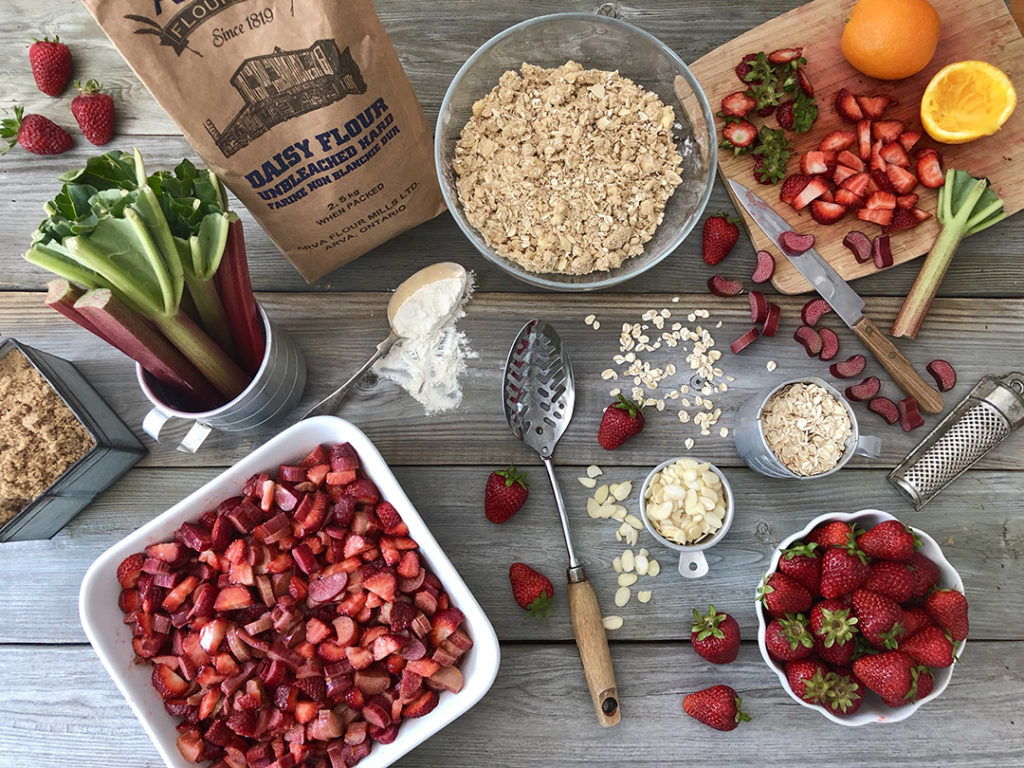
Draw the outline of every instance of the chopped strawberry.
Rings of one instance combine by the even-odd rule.
[[[142,566],[144,561],[144,556],[140,553],[136,553],[131,555],[124,559],[118,567],[116,573],[117,580],[123,589],[133,589],[136,585],[139,576],[142,570]]]
[[[402,522],[401,516],[396,509],[390,502],[382,501],[375,507],[375,512],[385,533],[392,534]]]
[[[869,221],[883,226],[887,226],[891,223],[893,216],[893,211],[885,209],[870,209],[866,207],[857,210],[857,218],[865,221]]]
[[[750,147],[757,136],[757,129],[749,122],[745,120],[738,120],[736,121],[727,123],[723,128],[723,136],[728,145],[732,147],[737,154],[744,149]]]
[[[868,188],[870,180],[870,175],[866,172],[860,172],[843,180],[841,186],[845,189],[861,198],[865,197],[868,193]]]
[[[152,684],[162,698],[167,699],[179,698],[189,689],[189,683],[173,671],[170,667],[163,664],[155,664],[152,673]]]
[[[917,203],[920,197],[916,194],[905,194],[897,197],[896,206],[897,204],[897,209],[911,210]]]
[[[871,157],[871,130],[872,124],[870,120],[862,120],[857,123],[858,149],[858,153],[861,160],[867,162]]]
[[[735,67],[734,71],[741,82],[747,83],[746,76],[752,71],[753,67],[750,62],[756,61],[758,57],[758,53],[748,53],[742,57],[741,62]],[[757,85],[762,82],[759,80],[751,80],[749,84]]]
[[[826,189],[817,200],[829,203],[834,203],[835,199],[833,193],[830,189]]]
[[[911,213],[919,223],[928,219],[931,218],[931,214],[921,209],[914,207],[916,208],[911,209]]]
[[[944,176],[941,158],[936,152],[932,151],[921,155],[917,162],[917,175],[921,184],[928,188],[938,188],[944,186]]]
[[[797,67],[796,74],[797,84],[807,97],[812,98],[814,97],[814,89],[803,67]]]
[[[837,157],[837,165],[845,166],[859,172],[864,170],[865,168],[863,161],[859,157],[859,156],[848,150],[840,151]]]
[[[907,152],[899,142],[893,142],[883,146],[880,152],[881,157],[889,164],[896,165],[902,168],[908,168],[911,162]]]
[[[857,138],[854,131],[840,130],[829,133],[819,142],[818,149],[824,151],[840,152],[847,149],[853,145]]]
[[[881,117],[885,110],[889,105],[891,101],[890,97],[883,95],[873,95],[871,96],[855,96],[856,100],[865,118],[876,120]]]
[[[894,120],[888,121],[877,121],[872,124],[872,136],[875,141],[882,141],[885,143],[896,142],[905,129],[905,125],[902,121]]]
[[[461,611],[455,608],[438,609],[431,621],[432,629],[430,635],[430,639],[434,646],[439,646],[443,640],[447,639],[462,623],[465,617]]]
[[[889,192],[895,194],[896,191],[886,172],[882,170],[874,169],[870,173],[872,181],[874,182],[872,191],[876,191],[880,190]]]
[[[842,88],[837,94],[835,98],[834,107],[836,112],[842,120],[851,123],[857,123],[863,119],[864,115],[861,107],[858,103],[857,99],[847,88]]]
[[[828,225],[833,224],[840,220],[846,214],[847,210],[845,206],[832,202],[827,202],[820,199],[811,202],[810,207],[810,212],[813,219],[820,224]]]
[[[439,695],[436,691],[430,690],[426,690],[415,699],[404,705],[402,712],[402,717],[407,718],[416,718],[421,717],[429,713],[436,707],[439,700]]]
[[[909,153],[915,144],[919,141],[922,135],[921,131],[911,130],[905,130],[899,137],[898,141],[903,148]]]
[[[841,185],[846,179],[858,173],[855,169],[839,164],[836,168],[833,174],[832,179],[837,185]]]
[[[881,140],[877,140],[872,145],[870,153],[870,161],[869,166],[872,171],[880,171],[884,174],[887,164],[881,155],[881,151],[884,145]]]
[[[885,171],[892,185],[898,194],[903,195],[909,194],[918,185],[918,179],[912,174],[904,168],[897,165],[889,165]],[[891,146],[899,146],[897,145],[888,145]]]
[[[797,211],[801,210],[813,201],[821,196],[828,188],[827,184],[819,177],[813,177],[804,188],[794,199],[791,206]]]
[[[919,222],[912,214],[909,210],[901,209],[897,208],[894,212],[892,222],[887,226],[883,228],[883,234],[889,234],[893,232],[905,229],[909,229],[917,226]]]
[[[794,174],[787,177],[783,182],[781,187],[779,196],[781,201],[787,204],[791,204],[795,198],[807,185],[811,179],[808,175]]]
[[[825,154],[821,151],[810,151],[802,155],[801,160],[801,171],[806,175],[822,174],[827,172],[827,166]]]
[[[378,595],[384,600],[388,602],[394,602],[397,580],[395,574],[389,567],[365,578],[362,583],[363,587],[371,592]]]
[[[793,130],[795,125],[794,104],[794,100],[786,100],[778,108],[776,115],[776,119],[780,127],[786,130]]]
[[[800,58],[802,55],[803,47],[797,47],[795,48],[786,48],[775,50],[768,54],[767,58],[769,62],[778,66],[787,64]]]
[[[863,199],[845,187],[839,187],[834,194],[835,202],[848,208],[860,208],[863,204]]]
[[[878,191],[873,193],[866,198],[865,205],[866,209],[874,210],[878,209],[891,210],[895,209],[896,203],[896,196],[890,192],[882,191]]]
[[[747,91],[737,91],[726,96],[721,103],[721,107],[720,116],[729,117],[744,118],[757,107],[757,101]]]

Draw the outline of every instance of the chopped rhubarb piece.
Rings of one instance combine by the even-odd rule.
[[[877,95],[865,96],[859,95],[855,97],[857,102],[860,107],[864,117],[873,120],[879,119],[891,102],[891,97],[882,94]]]
[[[762,324],[767,317],[768,305],[764,294],[758,291],[750,291],[749,298],[752,322],[755,324]]]
[[[348,580],[348,574],[341,570],[319,578],[311,578],[308,584],[308,594],[310,599],[320,603],[331,601],[344,590]]]
[[[774,337],[777,332],[781,315],[781,309],[779,305],[773,303],[769,303],[767,309],[766,317],[760,334],[767,337]]]
[[[757,328],[752,328],[730,344],[730,348],[733,353],[737,354],[751,344],[760,334]]]
[[[462,674],[458,667],[452,666],[440,667],[433,675],[429,676],[430,680],[439,684],[447,690],[457,694],[462,689],[464,682]]]
[[[746,91],[738,91],[728,95],[722,100],[721,107],[720,116],[729,117],[744,118],[757,107],[757,101]]]
[[[957,381],[956,373],[951,364],[944,360],[940,359],[935,359],[926,366],[927,371],[933,376],[940,392],[945,392],[950,390],[956,385]]]
[[[905,124],[901,121],[897,120],[890,120],[888,121],[876,121],[872,123],[871,133],[873,140],[886,143],[897,142],[905,128]]]
[[[817,331],[812,327],[806,325],[802,325],[795,330],[793,338],[803,346],[808,357],[814,357],[820,355],[822,348],[822,343],[821,338]]]
[[[844,166],[857,172],[861,172],[865,170],[864,161],[856,154],[849,150],[843,150],[837,156],[837,166]]]
[[[893,216],[893,211],[884,209],[870,209],[865,207],[857,211],[857,218],[861,220],[872,222],[884,227],[891,223]]]
[[[899,142],[893,142],[881,147],[880,155],[888,165],[895,165],[905,169],[909,167],[911,163],[910,159],[906,151]]]
[[[844,379],[851,378],[859,375],[863,372],[866,362],[864,355],[860,354],[855,354],[846,360],[832,364],[829,369],[831,374],[835,377]]]
[[[924,187],[931,188],[938,188],[944,186],[944,176],[941,157],[933,150],[921,155],[918,160],[916,166],[917,176],[920,182]]]
[[[792,207],[797,211],[801,210],[823,194],[828,188],[826,183],[819,177],[813,177],[793,200]]]
[[[877,396],[881,386],[880,380],[875,376],[869,376],[859,383],[846,388],[845,393],[848,399],[858,402],[869,400]]]
[[[812,327],[816,325],[822,316],[831,312],[832,308],[824,298],[818,297],[807,302],[803,307],[801,311],[801,319],[804,324]]]
[[[890,244],[890,239],[888,235],[884,234],[874,238],[872,245],[872,255],[875,266],[879,269],[885,269],[893,265],[894,260]]]
[[[779,238],[781,247],[787,251],[790,255],[798,255],[803,253],[810,249],[814,246],[814,237],[811,233],[802,235],[792,231],[786,231],[781,234]]]
[[[822,341],[822,350],[819,356],[822,361],[831,361],[839,351],[839,343],[837,334],[832,330],[828,328],[820,328],[818,331]]]
[[[829,225],[834,224],[844,217],[848,209],[844,206],[834,202],[829,202],[819,199],[812,202],[810,206],[810,212],[813,219],[817,222],[824,225]]]
[[[862,119],[857,124],[858,148],[858,155],[862,161],[867,162],[871,157],[871,149],[872,145],[871,132],[871,120]]]
[[[899,415],[899,423],[904,431],[909,432],[919,427],[924,425],[925,421],[919,411],[917,401],[912,397],[907,397],[899,402],[896,407]]]
[[[904,168],[894,165],[889,165],[886,170],[886,174],[893,187],[899,195],[905,195],[910,193],[917,186],[918,180],[915,176]]]
[[[852,131],[842,130],[838,130],[828,134],[819,142],[818,149],[824,151],[830,151],[838,153],[851,147],[857,140],[856,134]]]
[[[280,465],[278,469],[278,473],[281,479],[289,483],[299,483],[306,479],[307,468],[296,465]]]
[[[715,295],[721,297],[729,297],[737,295],[742,291],[742,283],[737,280],[731,280],[719,274],[714,274],[708,281],[707,285],[710,292]]]
[[[754,284],[762,284],[768,282],[773,276],[775,269],[775,262],[774,258],[770,252],[763,250],[759,250],[756,254],[757,265],[751,279]]]
[[[834,106],[836,112],[842,120],[851,123],[856,123],[864,118],[864,113],[855,96],[847,88],[842,88],[835,97]]]
[[[807,186],[811,178],[802,174],[794,174],[786,177],[781,186],[780,191],[780,201],[788,204],[792,204],[797,195]]]

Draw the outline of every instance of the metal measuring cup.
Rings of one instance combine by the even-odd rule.
[[[786,381],[758,393],[746,402],[738,411],[733,430],[736,447],[741,457],[751,469],[770,477],[806,480],[821,478],[839,471],[855,454],[876,458],[881,454],[881,439],[875,436],[861,434],[856,416],[848,400],[836,389],[819,377],[807,376]],[[813,383],[825,389],[842,404],[850,419],[852,434],[847,438],[842,456],[831,470],[812,475],[800,475],[785,467],[767,444],[760,415],[768,401],[778,392],[786,387],[798,383]]]
[[[682,456],[666,460],[653,469],[646,478],[641,489],[639,507],[641,519],[652,537],[666,547],[679,552],[678,570],[683,577],[692,579],[702,577],[708,573],[709,567],[704,552],[722,540],[730,529],[735,514],[733,489],[725,476],[715,465],[709,463],[709,469],[719,478],[725,499],[726,508],[721,527],[712,534],[705,536],[690,545],[681,545],[667,539],[658,532],[647,515],[647,491],[653,479],[661,470],[681,459],[688,458],[701,463],[705,462],[694,457]]]

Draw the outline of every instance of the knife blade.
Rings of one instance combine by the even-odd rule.
[[[781,252],[828,303],[844,323],[853,330],[902,390],[917,401],[921,410],[930,413],[939,413],[942,409],[942,395],[923,380],[906,358],[863,312],[865,302],[813,247],[801,254],[794,255],[783,247],[780,235],[793,229],[785,219],[755,193],[731,178],[728,182],[737,201]]]

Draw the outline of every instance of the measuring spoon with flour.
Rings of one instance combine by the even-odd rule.
[[[397,287],[388,304],[387,313],[390,329],[388,337],[378,344],[375,353],[346,381],[302,416],[302,419],[333,413],[353,385],[383,356],[402,338],[412,338],[430,333],[444,326],[460,308],[468,281],[468,274],[462,265],[452,262],[441,262],[417,271]],[[447,290],[432,292],[420,290],[441,282]]]

